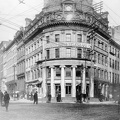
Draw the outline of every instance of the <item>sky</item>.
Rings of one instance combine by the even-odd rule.
[[[4,41],[13,40],[14,38],[15,33],[19,30],[21,26],[25,27],[25,18],[29,18],[33,20],[34,19],[36,14],[40,13],[44,5],[44,0],[0,0],[0,41]],[[109,26],[116,26],[120,25],[120,0],[103,0],[101,1],[103,1],[103,10],[101,11],[108,11],[109,13]],[[97,0],[94,0],[94,4],[99,2],[102,0]]]

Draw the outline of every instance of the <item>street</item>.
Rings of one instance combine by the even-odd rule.
[[[0,107],[0,120],[120,120],[120,116],[118,113],[118,109],[117,105],[96,105],[71,103],[39,103],[36,105],[32,103],[16,103],[12,102],[14,103],[10,103],[9,107],[9,111],[7,112],[6,113],[5,107]]]

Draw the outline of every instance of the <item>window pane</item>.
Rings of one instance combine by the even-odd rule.
[[[46,56],[48,60],[50,57],[50,51],[49,50],[46,51],[47,53],[46,52],[47,56]]]
[[[71,57],[71,50],[72,49],[68,48],[66,50],[66,55],[67,57]]]
[[[46,40],[48,44],[50,42],[49,37],[50,36],[46,36]]]
[[[57,34],[55,36],[55,42],[59,42],[60,36],[61,35]]]
[[[77,58],[81,58],[82,56],[82,49],[77,49]]]
[[[82,42],[82,34],[77,34],[77,42]]]
[[[69,42],[71,41],[71,34],[66,34],[66,41]]]
[[[55,49],[55,57],[58,58],[59,58],[59,49]]]
[[[71,68],[67,67],[69,68],[66,68],[66,77],[71,77]]]
[[[59,67],[56,67],[56,76],[59,76],[57,77],[61,76],[61,71]]]

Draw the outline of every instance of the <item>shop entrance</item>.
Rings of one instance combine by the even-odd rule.
[[[60,84],[55,84],[55,93],[59,91],[60,94],[61,92],[61,88]]]

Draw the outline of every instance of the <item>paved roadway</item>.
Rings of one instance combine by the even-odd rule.
[[[31,102],[19,102],[15,101],[17,102],[10,102],[9,109],[9,111],[7,112],[5,111],[5,107],[1,107],[0,105],[0,120],[120,120],[120,116],[118,113],[117,105],[113,104],[87,104],[69,103],[40,103],[36,105]]]

